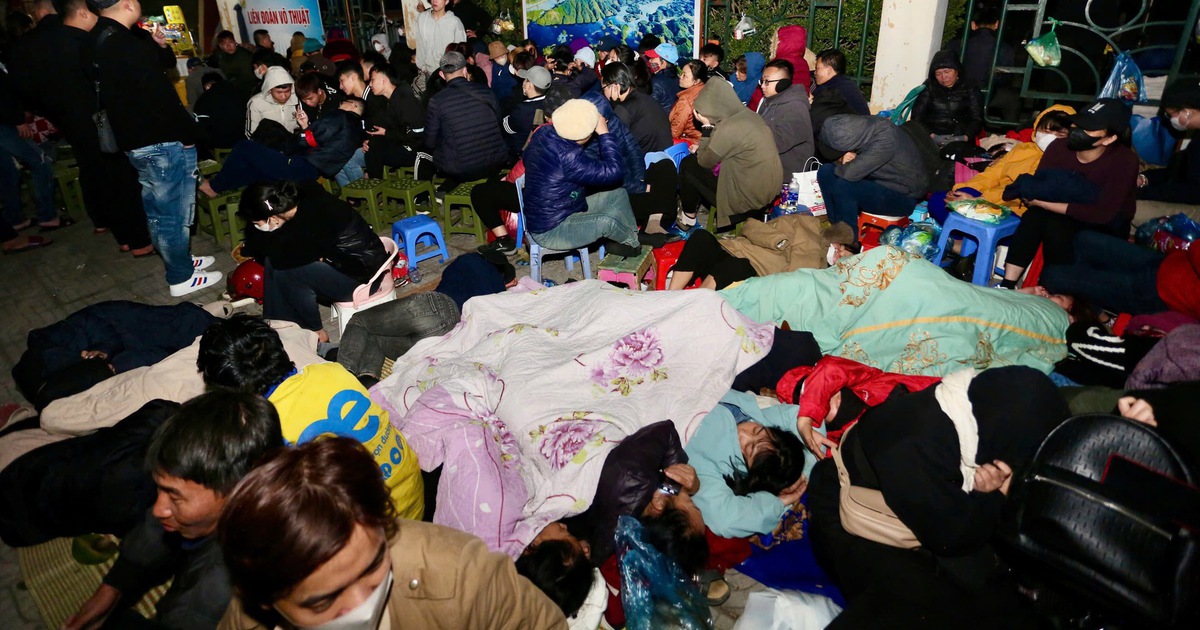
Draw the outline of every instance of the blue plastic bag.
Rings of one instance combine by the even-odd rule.
[[[1167,165],[1174,151],[1176,139],[1171,133],[1167,124],[1159,117],[1146,118],[1138,115],[1133,115],[1131,120],[1132,140],[1138,156],[1148,163],[1163,166]]]
[[[656,630],[662,628],[689,630],[709,630],[713,624],[709,608],[695,581],[685,574],[681,568],[646,541],[643,526],[633,517],[621,516],[618,521],[615,537],[622,588],[621,593],[627,630]]]
[[[1104,87],[1099,94],[1099,98],[1115,98],[1120,99],[1130,106],[1136,103],[1145,103],[1149,100],[1145,93],[1144,76],[1128,52],[1122,52],[1117,56],[1112,70]]]

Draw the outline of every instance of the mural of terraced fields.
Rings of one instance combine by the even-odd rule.
[[[612,35],[635,48],[644,34],[652,33],[661,39],[675,44],[679,49],[681,59],[691,57],[697,43],[698,0],[652,0],[648,2],[635,0],[526,0],[524,4],[525,17],[529,36],[541,46],[546,47],[569,42],[576,37],[583,37],[593,44],[605,35]]]

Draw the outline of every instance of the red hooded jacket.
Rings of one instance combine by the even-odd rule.
[[[794,68],[793,77],[793,85],[803,86],[806,92],[811,94],[812,81],[810,68],[804,57],[807,46],[807,31],[805,27],[797,25],[788,25],[780,28],[778,32],[778,44],[776,48],[774,59],[782,59],[791,62]],[[753,111],[757,111],[758,105],[763,97],[761,86],[758,86],[747,106]]]
[[[824,356],[813,366],[802,366],[791,369],[780,380],[776,388],[776,395],[782,403],[799,405],[798,417],[812,417],[814,427],[821,426],[830,410],[830,399],[843,388],[851,388],[869,409],[884,402],[897,386],[903,385],[911,392],[919,391],[940,382],[940,377],[921,376],[890,373],[847,359],[835,356]],[[840,441],[840,435],[857,421],[857,417],[837,429],[828,431],[827,437],[836,442]]]

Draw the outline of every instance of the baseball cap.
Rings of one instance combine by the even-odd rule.
[[[467,62],[464,56],[460,52],[452,51],[444,54],[441,58],[439,64],[441,71],[445,73],[454,72],[466,67]]]
[[[607,52],[616,48],[620,45],[620,41],[615,37],[611,35],[605,35],[599,39],[596,47],[598,51]]]
[[[679,57],[677,47],[673,44],[668,42],[660,44],[653,49],[646,52],[645,55],[651,58],[660,58],[672,64],[677,64]]]
[[[549,71],[545,68],[541,66],[534,66],[527,69],[518,71],[517,76],[530,81],[537,89],[546,90],[551,86],[552,81],[552,77]]]
[[[1120,131],[1128,127],[1131,119],[1131,110],[1122,100],[1114,98],[1103,98],[1084,109],[1069,117],[1069,120],[1077,126],[1087,131],[1105,130],[1110,129]]]
[[[304,55],[312,54],[323,48],[324,44],[320,39],[310,38],[306,38],[304,42],[303,49]]]

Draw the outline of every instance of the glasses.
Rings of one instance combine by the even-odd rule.
[[[783,80],[782,78],[778,79],[774,79],[770,80],[764,78],[759,81],[760,85],[769,85],[767,84],[778,82]]]

